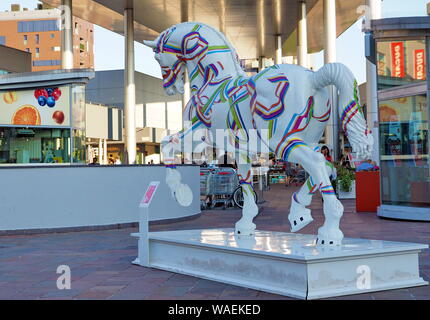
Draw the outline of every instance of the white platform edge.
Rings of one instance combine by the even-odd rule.
[[[249,281],[239,281],[235,280],[230,277],[226,277],[222,276],[216,277],[207,276],[207,275],[201,272],[189,272],[185,270],[174,268],[167,266],[159,264],[151,264],[151,267],[159,269],[166,271],[178,273],[203,279],[232,285],[270,293],[301,299],[306,299],[306,295],[303,295],[300,291],[292,290],[290,288],[288,295],[284,292],[272,289],[272,287],[261,285],[256,286],[255,282]]]
[[[310,292],[308,287],[303,291],[295,290],[291,288],[286,288],[282,290],[260,283],[256,285],[256,281],[249,281],[242,279],[238,280],[233,277],[218,274],[216,276],[197,270],[189,270],[188,269],[161,263],[155,263],[148,259],[150,264],[145,266],[172,272],[179,273],[204,279],[252,289],[302,299],[316,299],[380,291],[419,286],[428,285],[428,282],[419,277],[419,264],[418,267],[418,277],[404,281],[398,281],[391,285],[387,285],[375,286],[370,289],[365,289],[361,292],[356,289],[352,290],[345,288],[334,290],[318,290],[315,292]],[[212,251],[228,253],[236,252],[246,256],[259,256],[263,258],[287,261],[289,260],[298,265],[303,264],[307,269],[311,265],[322,262],[331,263],[342,260],[346,261],[350,259],[354,260],[361,259],[394,256],[402,255],[402,253],[416,256],[418,262],[418,255],[421,250],[429,247],[423,244],[410,243],[401,250],[398,249],[386,250],[380,253],[375,252],[368,254],[358,253],[347,256],[337,256],[320,258],[312,257],[303,257],[292,255],[288,258],[284,255],[278,255],[273,253],[261,252],[257,252],[254,250],[245,250],[242,248],[226,248],[221,246],[205,243],[204,246],[196,244],[191,241],[172,241],[172,238],[164,237],[158,232],[148,232],[148,243],[163,243],[172,245],[198,248],[207,247],[208,251]],[[136,237],[140,239],[140,233],[132,233],[131,236]],[[137,258],[132,264],[142,265]],[[307,270],[308,277],[309,270]]]

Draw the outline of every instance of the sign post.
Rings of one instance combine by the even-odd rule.
[[[132,263],[148,267],[149,265],[149,230],[148,226],[149,222],[149,211],[150,205],[158,187],[160,182],[158,181],[152,181],[149,185],[139,205],[139,230],[138,253],[138,258]]]

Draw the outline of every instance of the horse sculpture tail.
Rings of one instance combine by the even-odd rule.
[[[357,83],[353,74],[346,66],[340,63],[330,63],[323,66],[321,69],[314,73],[312,79],[314,88],[319,89],[324,88],[330,85],[334,85],[339,91],[339,101],[338,106],[340,122],[340,126],[348,137],[349,140],[358,153],[358,157],[366,158],[370,157],[370,153],[373,145],[373,138],[369,133],[360,102],[358,92]]]

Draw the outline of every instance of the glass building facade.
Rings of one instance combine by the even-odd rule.
[[[416,220],[430,220],[430,184],[428,123],[429,115],[428,92],[428,62],[430,27],[430,17],[416,17],[412,18],[383,19],[374,21],[373,29],[375,40],[375,51],[377,73],[379,127],[379,146],[381,177],[381,206],[378,211],[378,215],[389,217]],[[416,18],[420,18],[421,24],[416,24]],[[417,29],[417,25],[424,28]]]

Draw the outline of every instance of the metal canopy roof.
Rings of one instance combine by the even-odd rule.
[[[238,51],[240,58],[245,59],[252,59],[260,56],[273,57],[275,43],[273,35],[281,33],[283,41],[283,56],[296,55],[296,38],[297,0],[281,0],[281,23],[280,30],[276,30],[273,7],[275,0],[156,0],[73,0],[73,15],[123,35],[123,12],[128,3],[134,6],[135,24],[135,40],[141,42],[147,39],[153,39],[160,33],[172,25],[181,22],[181,8],[188,7],[188,20],[202,22],[219,28],[221,21],[221,16],[225,15],[225,24],[227,36]],[[308,22],[308,46],[309,52],[315,52],[323,49],[323,0],[307,0]],[[337,34],[339,35],[355,22],[362,13],[358,8],[365,3],[365,0],[336,1],[337,21]],[[57,7],[61,4],[61,0],[41,0],[47,4]]]

